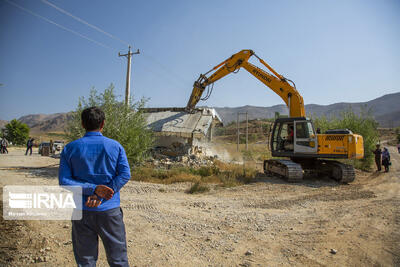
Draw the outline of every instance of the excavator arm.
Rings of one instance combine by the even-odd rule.
[[[296,89],[293,82],[293,86],[289,84],[289,80],[276,72],[276,71],[260,58],[251,50],[243,50],[235,54],[206,73],[200,75],[199,79],[194,83],[193,90],[187,105],[187,110],[193,110],[199,101],[202,100],[208,99],[213,89],[208,90],[205,98],[201,98],[207,87],[212,86],[214,82],[233,72],[237,72],[242,67],[271,89],[283,99],[289,109],[289,117],[305,117],[305,112],[303,98]],[[272,74],[271,74],[256,66],[248,62],[248,61],[253,54]],[[212,73],[208,78],[207,75],[211,73]]]

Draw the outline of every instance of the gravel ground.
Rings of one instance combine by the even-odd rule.
[[[132,266],[361,266],[400,266],[400,157],[394,148],[390,148],[393,164],[390,174],[357,172],[356,181],[348,185],[340,185],[326,178],[306,180],[299,184],[289,184],[275,177],[259,177],[255,183],[231,188],[222,188],[215,185],[206,194],[190,195],[184,192],[191,185],[183,183],[168,185],[153,184],[130,181],[122,190],[122,205],[127,232],[128,254]],[[74,266],[69,221],[7,221],[1,220],[0,266]],[[28,157],[19,149],[14,149],[7,155],[0,155],[0,185],[57,185],[57,159],[35,155]],[[107,266],[104,250],[100,247],[98,266]]]

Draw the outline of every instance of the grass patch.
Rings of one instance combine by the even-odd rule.
[[[150,182],[153,183],[170,184],[180,182],[189,182],[195,184],[209,184],[207,183],[217,184],[223,187],[230,187],[244,184],[252,182],[257,174],[257,170],[249,166],[245,168],[241,165],[237,164],[230,164],[218,161],[217,160],[213,166],[204,166],[199,168],[181,167],[177,167],[169,169],[156,169],[152,166],[141,166],[132,170],[132,179],[136,181]]]
[[[209,191],[209,187],[205,185],[198,182],[196,183],[194,183],[186,192],[189,194],[195,194],[207,192]]]
[[[50,132],[45,134],[50,137],[54,137],[54,139],[58,139],[57,138],[61,140],[65,140],[67,139],[67,135],[65,133],[57,132]]]

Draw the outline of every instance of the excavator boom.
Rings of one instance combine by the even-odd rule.
[[[246,69],[251,74],[271,89],[283,99],[289,109],[289,117],[305,117],[305,112],[303,99],[295,87],[289,84],[289,80],[279,74],[271,67],[251,50],[242,50],[216,66],[205,74],[201,74],[198,80],[194,84],[192,92],[186,108],[190,110],[194,109],[197,104],[202,98],[203,93],[207,87],[211,85],[215,82],[229,74],[237,71],[242,68]],[[254,55],[272,74],[248,62],[248,60]],[[213,72],[208,78],[207,75],[212,72]]]

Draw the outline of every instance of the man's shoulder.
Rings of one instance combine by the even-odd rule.
[[[113,139],[103,136],[102,137],[102,142],[105,147],[110,148],[120,148],[122,147],[120,143],[117,141]],[[67,144],[65,147],[66,151],[75,149],[73,148],[78,148],[85,144],[87,140],[85,142],[85,137],[84,137],[77,139]]]
[[[120,143],[117,141],[113,139],[103,136],[104,142],[106,145],[118,147],[122,147]]]
[[[75,139],[77,140],[72,141],[65,145],[64,150],[65,151],[70,150],[75,147],[79,147],[79,145],[81,142],[81,138],[79,139]]]

